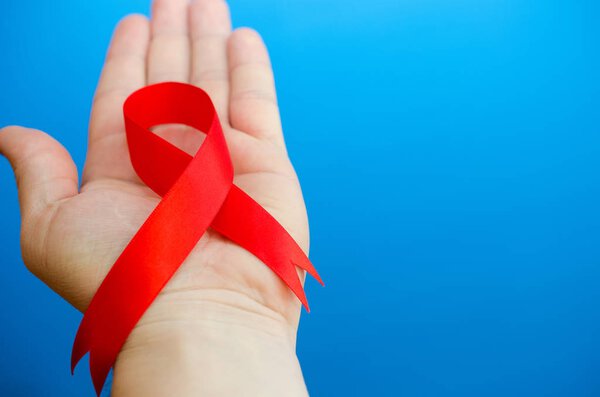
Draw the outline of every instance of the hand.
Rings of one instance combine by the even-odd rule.
[[[287,230],[306,252],[308,248],[308,224],[300,186],[286,152],[268,53],[257,32],[247,29],[232,30],[226,3],[221,0],[155,0],[152,21],[137,15],[126,17],[116,28],[96,93],[90,121],[88,151],[80,189],[77,170],[67,150],[44,132],[11,126],[0,131],[0,152],[9,159],[17,179],[22,217],[22,251],[25,264],[34,274],[78,309],[84,311],[109,269],[161,198],[141,182],[132,168],[127,150],[122,111],[123,101],[134,91],[146,85],[166,81],[189,82],[207,91],[215,103],[227,140],[235,170],[235,183],[272,214]],[[204,392],[222,395],[301,395],[306,393],[294,351],[300,308],[299,301],[268,267],[242,248],[209,229],[130,335],[116,363],[113,396],[200,395]],[[202,135],[186,126],[162,126],[154,131],[192,155],[199,147]]]

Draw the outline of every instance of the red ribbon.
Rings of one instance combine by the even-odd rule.
[[[305,270],[322,284],[320,277],[303,251],[281,225],[263,208],[233,183],[234,171],[218,116],[209,96],[199,88],[182,83],[162,83],[146,87],[132,94],[124,104],[125,125],[131,161],[139,177],[162,199],[119,257],[97,291],[84,315],[75,339],[72,354],[72,371],[83,356],[90,351],[90,371],[96,391],[99,395],[107,376],[128,336],[143,314],[185,259],[201,237],[209,227],[251,252],[275,272],[289,287],[309,311],[308,304],[295,266]],[[184,124],[206,133],[206,137],[201,147],[193,157],[151,132],[150,127],[172,123]]]

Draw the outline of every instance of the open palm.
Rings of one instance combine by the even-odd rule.
[[[22,215],[22,249],[24,260],[30,270],[77,308],[84,310],[113,263],[161,199],[140,181],[131,165],[127,148],[122,111],[123,102],[132,92],[146,85],[166,81],[188,82],[200,87],[209,93],[218,111],[235,169],[235,183],[266,209],[284,226],[303,249],[308,250],[308,226],[300,187],[286,153],[277,107],[273,77],[266,48],[258,35],[249,29],[240,29],[232,33],[227,6],[222,1],[196,1],[189,5],[187,0],[155,0],[151,22],[142,16],[129,16],[116,29],[94,100],[90,124],[88,153],[80,188],[76,167],[67,151],[57,142],[43,132],[17,127],[8,127],[0,132],[0,152],[10,160],[17,178]],[[161,294],[157,300],[195,300],[261,306],[292,323],[297,321],[299,303],[281,281],[253,255],[209,229]],[[155,132],[192,155],[201,143],[202,135],[186,126],[159,126]]]

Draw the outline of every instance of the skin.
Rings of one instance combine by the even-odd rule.
[[[299,183],[286,152],[278,110],[273,75],[266,47],[257,32],[245,28],[232,31],[227,5],[221,0],[154,0],[151,21],[140,15],[127,16],[116,28],[96,92],[90,121],[88,153],[81,181],[69,153],[53,138],[41,131],[14,126],[0,130],[0,153],[10,161],[17,180],[22,218],[22,254],[27,268],[79,310],[84,311],[112,264],[160,200],[135,174],[128,156],[121,106],[130,93],[146,85],[170,80],[191,83],[207,91],[217,107],[235,168],[235,183],[272,214],[308,253],[308,223]],[[214,232],[208,231],[136,326],[118,357],[114,370],[113,397],[140,396],[303,396],[308,395],[294,348],[301,305],[285,285],[256,257]],[[155,132],[191,154],[200,146],[203,134],[184,126],[157,127]]]

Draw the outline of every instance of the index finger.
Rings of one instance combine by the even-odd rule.
[[[146,59],[150,37],[150,31],[148,19],[141,15],[131,15],[122,20],[116,27],[94,98],[90,123],[88,151],[85,168],[82,179],[82,184],[94,179],[109,178],[128,180],[138,180],[129,160],[129,154],[127,148],[122,111],[123,103],[130,94],[146,85]]]

